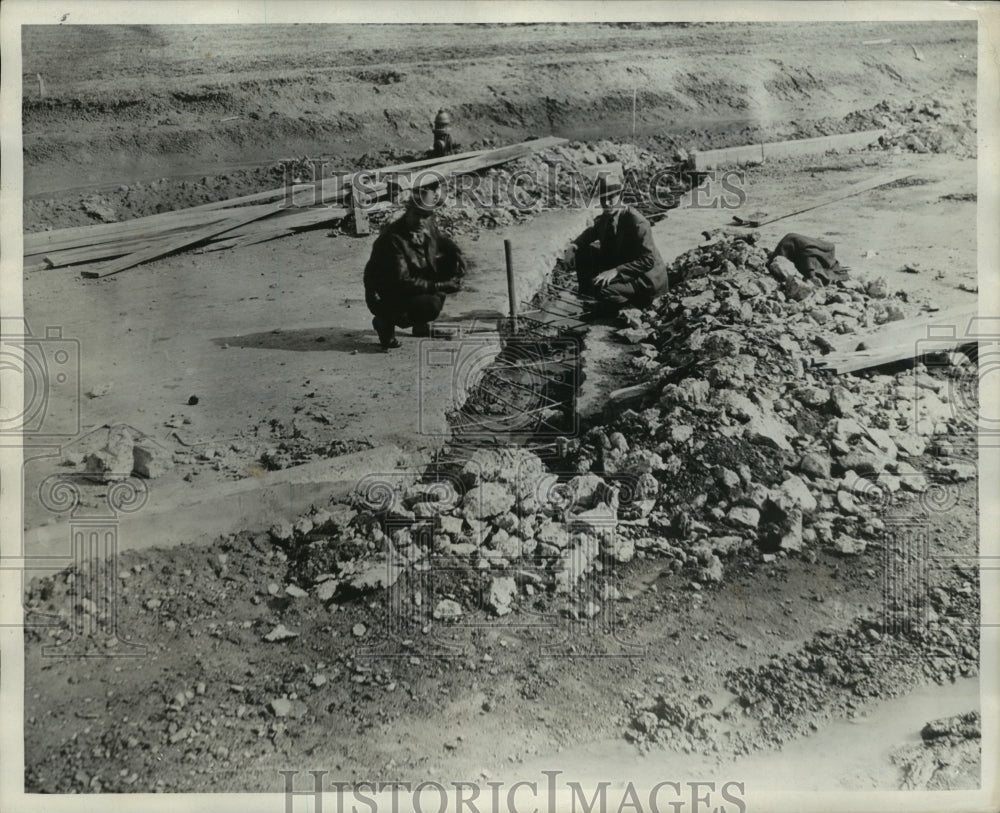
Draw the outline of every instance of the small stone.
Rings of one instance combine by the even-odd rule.
[[[865,552],[867,545],[865,541],[842,535],[837,535],[832,541],[832,547],[839,554],[847,556],[859,555]]]
[[[289,584],[285,589],[286,594],[294,598],[302,598],[308,595],[307,591],[306,591],[294,584]]]
[[[678,425],[671,427],[670,432],[671,440],[675,443],[684,443],[688,441],[694,433],[693,427],[686,425]]]
[[[460,605],[456,601],[449,599],[442,599],[435,607],[433,611],[433,617],[438,620],[446,620],[459,618],[463,615],[463,611]]]
[[[511,613],[511,606],[517,594],[517,586],[514,577],[495,577],[491,582],[487,599],[488,606],[500,617]]]
[[[881,277],[869,282],[866,287],[866,292],[870,297],[878,299],[883,299],[887,297],[889,293],[889,288],[886,279]]]
[[[843,386],[836,386],[831,390],[830,399],[834,412],[841,417],[849,417],[855,414],[856,399],[852,393]]]
[[[293,631],[286,628],[283,624],[279,624],[262,639],[268,642],[279,642],[296,638],[299,636],[299,633]]]
[[[357,638],[363,638],[367,632],[367,627],[362,623],[356,623],[352,628],[352,635]]]
[[[147,610],[155,610],[159,608],[162,604],[162,600],[155,598],[151,598],[146,601],[144,606],[145,606]]]
[[[316,595],[317,599],[324,603],[332,600],[338,589],[340,582],[334,579],[329,579],[320,583],[316,588]]]
[[[195,395],[191,395],[187,401],[187,404],[191,406],[198,404],[200,399]]]
[[[825,479],[830,477],[831,471],[831,462],[828,456],[815,452],[807,452],[801,458],[798,465],[798,469],[804,474],[814,479]]]
[[[752,529],[756,529],[759,523],[760,517],[760,511],[756,508],[739,505],[730,509],[727,515],[727,519],[731,524]]]
[[[328,680],[323,674],[318,674],[313,676],[310,682],[313,687],[319,688],[326,684]]]
[[[286,698],[276,698],[269,701],[269,706],[276,717],[282,718],[290,716],[293,710],[292,701]]]

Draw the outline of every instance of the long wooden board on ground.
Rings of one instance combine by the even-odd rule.
[[[813,200],[809,205],[787,213],[761,220],[745,219],[734,216],[735,225],[751,228],[755,228],[813,210],[863,193],[884,186],[910,178],[912,174],[891,177],[884,176],[837,191]]]
[[[970,335],[978,310],[976,305],[960,306],[895,323],[884,330],[863,338],[860,343],[865,349],[846,350],[812,358],[814,368],[834,374],[840,374],[859,371],[918,358],[931,354],[954,351],[961,347],[976,343],[975,335]]]
[[[229,232],[251,222],[261,219],[279,210],[277,206],[272,206],[270,212],[253,212],[242,217],[234,217],[225,224],[216,224],[200,231],[192,231],[175,240],[158,242],[146,250],[133,253],[112,261],[104,266],[96,269],[85,269],[80,273],[87,278],[101,278],[115,274],[141,264],[205,241],[217,235]]]

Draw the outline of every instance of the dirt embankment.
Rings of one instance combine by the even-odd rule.
[[[87,222],[80,210],[81,190],[101,186],[122,196],[118,207],[123,218],[278,185],[272,168],[282,159],[305,155],[329,160],[331,170],[384,164],[384,154],[415,153],[430,148],[431,119],[441,106],[452,112],[454,138],[467,147],[509,142],[548,133],[576,138],[629,137],[656,148],[708,148],[757,140],[816,135],[880,126],[918,99],[955,102],[965,119],[975,119],[975,29],[971,24],[772,25],[749,29],[723,24],[639,27],[545,25],[483,28],[466,26],[204,27],[25,28],[23,126],[26,195],[34,199],[26,210],[27,229]],[[817,51],[836,52],[836,58],[816,60]],[[36,75],[42,75],[46,92],[42,98]],[[887,37],[891,43],[864,45]]]

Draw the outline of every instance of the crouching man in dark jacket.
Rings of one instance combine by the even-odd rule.
[[[598,302],[597,310],[615,312],[625,306],[645,307],[657,296],[668,290],[667,270],[654,242],[649,222],[637,211],[621,201],[621,185],[618,179],[601,177],[599,183],[602,212],[591,226],[571,242],[565,256],[566,264],[575,269],[580,293],[595,298]]]
[[[364,272],[365,302],[374,316],[372,323],[384,350],[400,347],[395,335],[395,327],[412,327],[413,336],[429,336],[429,324],[441,313],[447,294],[460,290],[465,264],[457,244],[439,231],[433,214],[443,201],[437,189],[425,187],[414,192],[402,217],[389,224],[376,240]]]

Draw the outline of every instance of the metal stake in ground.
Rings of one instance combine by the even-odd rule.
[[[517,303],[512,258],[512,245],[511,240],[505,238],[504,243],[509,304],[512,333],[516,333],[518,329],[517,320]]]

